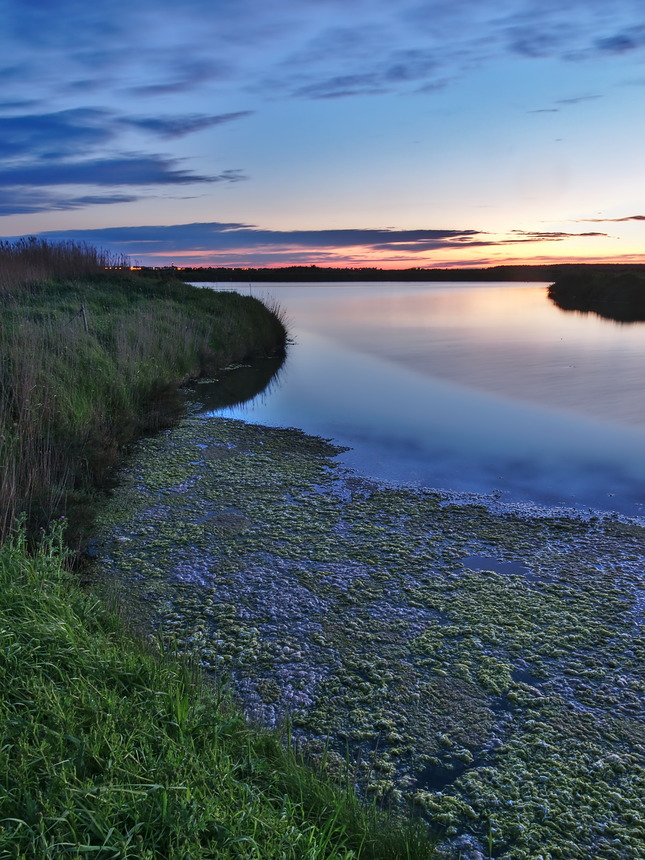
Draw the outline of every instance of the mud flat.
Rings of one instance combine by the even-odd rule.
[[[114,594],[151,636],[160,631],[180,653],[193,654],[206,671],[227,682],[251,719],[278,727],[290,722],[292,737],[339,772],[349,766],[361,793],[404,810],[411,806],[444,832],[444,857],[493,856],[497,858],[628,858],[645,856],[645,583],[643,573],[645,527],[613,517],[556,515],[533,509],[505,509],[495,502],[385,486],[359,478],[334,462],[335,446],[296,430],[274,429],[223,419],[188,417],[172,430],[139,443],[100,522],[96,548],[99,586]]]

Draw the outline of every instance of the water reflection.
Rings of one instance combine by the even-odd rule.
[[[190,398],[194,411],[211,413],[240,405],[261,395],[269,395],[274,388],[280,384],[280,371],[284,364],[285,356],[258,359],[249,364],[235,366],[222,371],[218,379],[214,381],[196,382],[190,389]]]
[[[276,298],[288,308],[297,329],[315,332],[349,347],[397,363],[431,377],[533,403],[585,413],[601,419],[645,426],[645,393],[641,384],[645,344],[645,326],[623,327],[594,316],[584,318],[562,312],[548,300],[546,285],[482,285],[414,286],[398,284],[373,288],[343,287],[282,288]]]
[[[641,382],[645,346],[644,327],[621,327],[596,318],[565,315],[549,302],[545,287],[483,285],[455,287],[380,284],[376,287],[272,287],[267,291],[289,312],[295,339],[277,386],[268,395],[247,404],[213,412],[275,426],[295,426],[352,447],[342,459],[363,474],[387,480],[458,491],[490,494],[510,500],[640,513],[645,502],[645,403]]]

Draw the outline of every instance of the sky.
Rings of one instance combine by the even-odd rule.
[[[640,0],[324,0],[49,0],[0,0],[0,238],[38,235],[55,240],[85,241],[128,256],[133,264],[192,266],[376,266],[385,268],[477,266],[574,261],[645,262],[645,4]]]

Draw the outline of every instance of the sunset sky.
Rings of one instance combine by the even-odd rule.
[[[99,0],[0,0],[0,75],[0,238],[30,235],[86,241],[130,255],[132,262],[147,265],[374,265],[383,267],[491,265],[510,262],[645,261],[645,6],[641,0],[329,0]]]

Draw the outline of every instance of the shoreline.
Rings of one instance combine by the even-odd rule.
[[[185,858],[238,857],[240,843],[250,843],[265,858],[299,857],[304,843],[312,860],[350,855],[370,860],[434,857],[433,846],[413,823],[390,819],[361,805],[352,793],[309,768],[295,749],[281,745],[279,736],[249,727],[220,688],[212,690],[193,666],[128,631],[115,599],[103,602],[70,572],[69,535],[62,520],[51,520],[62,499],[82,507],[88,523],[105,502],[99,488],[131,440],[157,428],[176,416],[178,382],[285,342],[282,322],[256,300],[237,295],[217,298],[180,283],[156,285],[132,279],[94,275],[74,280],[22,285],[0,295],[7,312],[2,334],[13,334],[11,361],[5,362],[3,420],[15,438],[2,437],[3,478],[22,470],[28,478],[60,441],[69,457],[69,474],[80,472],[79,482],[56,486],[57,472],[43,470],[42,530],[30,519],[33,535],[10,512],[22,508],[34,513],[33,484],[2,486],[6,533],[0,548],[0,625],[3,642],[3,743],[0,754],[6,789],[1,801],[0,854],[35,856],[67,846],[75,855]],[[42,372],[42,387],[11,373],[23,358],[30,373]],[[22,425],[15,424],[14,405],[21,406]],[[53,437],[49,420],[57,421],[58,437]],[[189,331],[189,317],[200,324]]]

